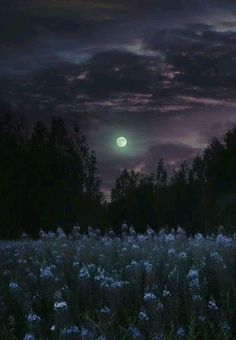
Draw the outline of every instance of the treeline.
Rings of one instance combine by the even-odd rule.
[[[190,167],[184,161],[178,170],[174,171],[169,179],[163,160],[159,161],[156,172],[149,175],[140,174],[125,170],[116,181],[115,187],[112,191],[112,200],[110,208],[112,224],[118,226],[124,218],[128,223],[132,223],[138,230],[142,230],[144,225],[174,227],[178,225],[185,228],[190,233],[202,232],[207,233],[216,232],[218,228],[223,226],[227,232],[236,232],[236,127],[226,133],[222,142],[215,138],[212,141],[202,154],[195,157]]]
[[[85,138],[81,133],[76,122],[69,129],[61,118],[52,118],[49,128],[39,121],[30,132],[26,128],[24,122],[20,119],[13,119],[9,113],[3,113],[0,120],[0,238],[14,238],[25,232],[34,237],[38,235],[39,229],[54,229],[58,226],[62,226],[65,230],[69,230],[73,224],[79,223],[84,229],[88,224],[99,226],[103,225],[105,216],[102,195],[100,191],[100,180],[97,174],[96,161],[94,153],[90,151]]]
[[[222,141],[214,139],[201,155],[196,156],[191,166],[184,163],[169,176],[163,160],[159,160],[155,173],[147,174],[136,173],[125,169],[116,180],[114,187],[111,192],[111,202],[107,202],[100,190],[101,180],[98,175],[95,154],[90,149],[76,122],[68,127],[61,118],[53,118],[48,127],[39,121],[29,132],[22,119],[13,119],[10,114],[6,112],[0,116],[0,238],[17,238],[24,232],[36,238],[40,230],[54,230],[59,226],[63,227],[66,231],[70,231],[73,225],[79,224],[84,231],[90,226],[97,227],[105,230],[111,227],[119,232],[123,221],[133,225],[140,232],[144,231],[148,224],[155,229],[163,227],[183,227],[190,233],[200,232],[207,233],[215,232],[222,224],[229,233],[235,231],[236,223],[236,127],[227,133]]]

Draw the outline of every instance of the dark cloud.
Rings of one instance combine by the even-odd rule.
[[[103,190],[108,190],[121,170],[125,167],[139,171],[153,171],[159,158],[164,158],[170,170],[176,167],[184,160],[191,161],[195,154],[202,151],[213,136],[222,136],[226,130],[236,123],[235,83],[236,79],[236,7],[230,2],[224,2],[225,7],[220,9],[220,2],[212,1],[121,1],[118,5],[111,1],[87,2],[77,1],[58,2],[56,7],[48,1],[41,2],[41,6],[32,3],[13,2],[0,12],[0,48],[2,52],[0,56],[0,99],[10,105],[16,114],[23,113],[32,122],[39,119],[47,121],[54,115],[62,115],[67,122],[77,119],[92,148],[96,151],[100,173],[103,179]],[[115,148],[115,138],[120,135],[124,135],[129,139],[128,148],[122,151]]]
[[[143,57],[136,55],[133,53],[123,51],[109,51],[107,52],[103,52],[96,55],[92,58],[86,66],[84,71],[85,77],[78,82],[78,87],[85,90],[88,95],[95,97],[107,97],[114,93],[120,92],[139,93],[149,93],[154,79],[149,69],[149,60]],[[158,81],[160,81],[160,75]]]
[[[193,24],[181,29],[177,28],[158,31],[157,35],[149,45],[156,50],[158,50],[165,54],[166,61],[172,65],[177,72],[175,80],[181,85],[186,86],[191,86],[207,88],[208,87],[225,87],[232,86],[235,81],[235,68],[236,64],[235,51],[236,33],[233,31],[219,32],[212,27],[207,25],[197,24]]]

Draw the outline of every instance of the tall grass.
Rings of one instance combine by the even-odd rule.
[[[163,229],[157,233],[149,228],[145,234],[136,234],[134,229],[123,225],[122,235],[118,237],[112,231],[102,236],[99,231],[89,228],[88,234],[81,235],[78,227],[74,227],[72,234],[67,237],[60,228],[56,233],[42,233],[39,241],[25,240],[10,242],[1,242],[0,250],[0,339],[23,339],[27,340],[38,339],[209,339],[236,339],[236,235],[229,237],[221,234],[204,237],[201,233],[191,237],[186,236],[184,230],[180,228],[176,231],[168,232]]]

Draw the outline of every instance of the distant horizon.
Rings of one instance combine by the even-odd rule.
[[[226,133],[236,127],[236,122],[232,127],[225,131],[222,135],[217,137],[213,135],[211,139],[204,147],[200,152],[193,154],[191,159],[182,159],[180,163],[176,166],[177,165],[171,163],[167,164],[164,157],[157,158],[155,163],[152,169],[148,170],[144,170],[141,168],[120,168],[118,175],[110,184],[110,188],[104,188],[103,183],[103,179],[102,174],[99,170],[99,160],[95,150],[91,148],[86,135],[81,131],[88,143],[90,150],[95,152],[96,159],[98,167],[98,176],[102,179],[101,187],[101,191],[105,194],[105,198],[109,203],[111,200],[111,192],[112,188],[114,188],[116,180],[123,170],[134,171],[134,172],[146,175],[150,175],[151,173],[155,173],[159,160],[163,160],[165,166],[167,171],[168,177],[170,179],[174,172],[179,170],[182,163],[185,162],[190,168],[194,159],[197,155],[202,156],[203,153],[210,144],[213,139],[216,138],[222,143],[224,144],[224,138]],[[27,129],[32,133],[34,126],[38,121],[44,123],[46,127],[50,128],[50,121],[40,121],[40,119],[30,122],[26,119],[28,118],[23,116],[25,115],[17,114],[11,111],[12,116],[18,118],[23,118]],[[51,118],[64,118],[56,115]],[[68,126],[69,128],[73,122],[67,122]],[[115,145],[116,139],[114,138],[113,142],[113,146],[116,147]],[[74,122],[80,123],[75,120]]]

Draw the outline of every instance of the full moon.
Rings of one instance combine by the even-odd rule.
[[[116,141],[117,146],[121,148],[125,147],[127,144],[127,139],[124,137],[118,137]]]

